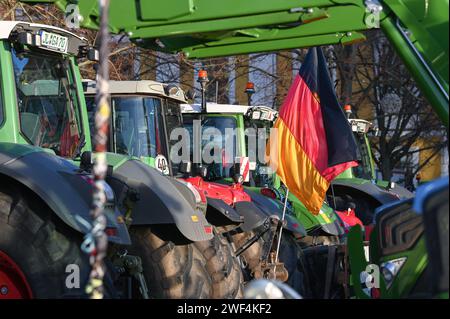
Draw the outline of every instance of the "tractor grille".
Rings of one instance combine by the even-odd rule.
[[[412,209],[412,201],[406,201],[394,206],[392,206],[377,214],[376,221],[380,251],[381,256],[386,256],[407,250],[413,247],[423,233],[424,229],[422,216],[415,213]]]

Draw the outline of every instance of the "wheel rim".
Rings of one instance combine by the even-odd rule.
[[[24,274],[18,265],[7,254],[0,250],[0,299],[32,299],[32,291],[28,283]]]

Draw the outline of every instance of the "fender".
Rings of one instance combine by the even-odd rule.
[[[163,175],[157,170],[135,159],[128,159],[119,166],[114,168],[108,175],[107,180],[119,198],[125,198],[127,192],[131,189],[135,191],[138,197],[135,202],[132,209],[132,225],[142,225],[175,224],[183,236],[192,241],[200,241],[209,240],[213,238],[212,232],[208,231],[210,226],[207,221],[202,210],[198,208],[192,191],[185,185],[173,178]]]
[[[215,198],[207,197],[207,218],[210,222],[216,226],[223,226],[232,224],[239,225],[244,221],[244,217],[239,214],[236,210],[221,200]]]
[[[352,189],[356,190],[362,193],[375,200],[380,204],[384,204],[399,200],[399,196],[391,190],[386,190],[369,181],[366,181],[362,183],[357,183],[352,179],[335,179],[332,183],[333,186],[337,188]]]
[[[252,202],[248,201],[241,201],[235,203],[235,208],[238,213],[243,216],[244,222],[240,227],[244,232],[250,231],[262,225],[268,217],[265,213]]]
[[[0,143],[0,174],[11,178],[29,189],[42,199],[63,222],[73,229],[83,234],[89,233],[91,222],[90,211],[92,187],[87,180],[87,175],[79,172],[79,168],[69,161],[34,146],[9,143]],[[108,227],[117,229],[117,234],[109,237],[109,241],[119,244],[127,245],[132,244],[125,224],[121,222],[120,213],[113,204],[106,207],[105,212]]]
[[[244,191],[251,197],[252,201],[267,217],[275,215],[281,219],[283,211],[276,202],[272,200],[267,197],[248,190]],[[293,233],[303,236],[308,235],[303,225],[300,223],[293,217],[286,213],[285,218],[287,224],[284,228],[288,230]]]

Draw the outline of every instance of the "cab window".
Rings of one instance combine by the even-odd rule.
[[[20,127],[22,135],[33,145],[54,150],[57,155],[70,158],[77,155],[78,147],[81,142],[81,130],[78,109],[78,101],[76,95],[75,88],[71,83],[70,60],[60,55],[46,55],[31,51],[19,52],[12,50],[12,56],[19,113],[20,117]]]

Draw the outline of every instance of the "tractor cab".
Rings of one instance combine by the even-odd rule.
[[[179,170],[179,162],[170,161],[170,150],[175,141],[170,138],[173,131],[183,126],[179,104],[185,101],[184,92],[175,86],[171,86],[152,81],[109,81],[111,96],[112,119],[108,147],[111,152],[137,157],[147,164],[156,168],[164,174],[176,176],[181,174]],[[94,127],[95,103],[95,81],[83,81],[86,99],[87,110],[90,126]]]
[[[254,169],[254,163],[250,162],[245,148],[246,144],[245,138],[240,132],[243,127],[243,120],[235,115],[236,113],[247,112],[250,107],[238,105],[226,105],[211,103],[207,103],[205,111],[200,104],[182,104],[180,107],[183,114],[183,121],[185,128],[189,131],[192,141],[197,135],[202,137],[201,149],[192,151],[201,153],[202,164],[208,167],[209,174],[207,179],[219,181],[225,179],[230,182],[237,181],[240,177],[244,183],[249,181],[250,175],[250,171]]]
[[[74,158],[80,155],[83,148],[88,141],[83,130],[80,107],[81,88],[77,87],[78,70],[75,66],[75,58],[86,58],[95,59],[96,50],[90,47],[87,40],[65,30],[50,26],[21,22],[1,21],[0,26],[0,40],[3,44],[0,48],[3,95],[5,103],[1,116],[3,124],[0,129],[0,140],[8,141],[13,140],[17,143],[29,144],[50,150],[59,156],[67,158]]]

